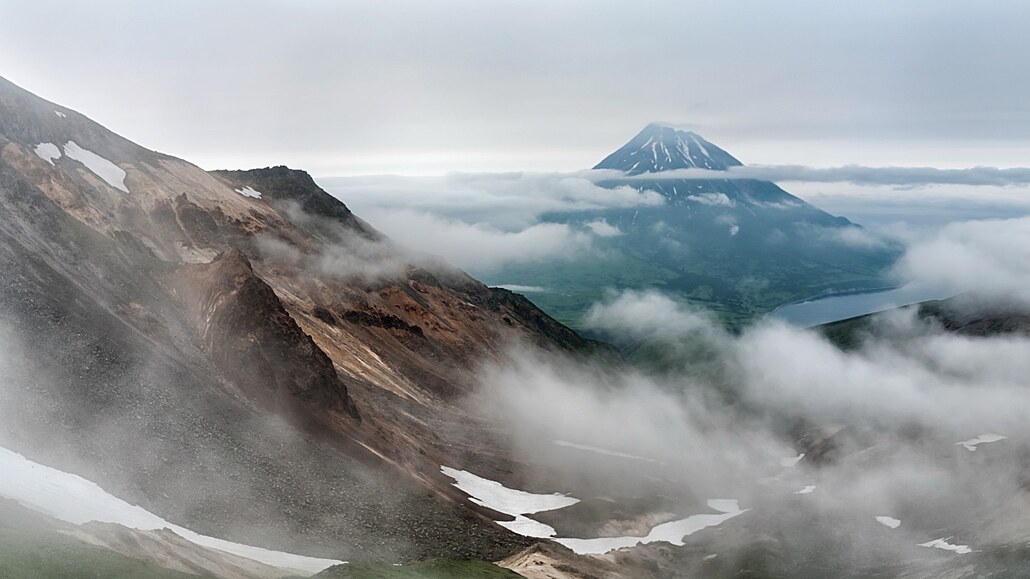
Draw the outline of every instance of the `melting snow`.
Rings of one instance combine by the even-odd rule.
[[[53,159],[58,159],[62,156],[59,148],[55,145],[51,143],[40,143],[35,147],[34,151],[37,156],[53,165],[54,165]]]
[[[946,538],[941,538],[930,541],[926,543],[919,544],[919,546],[931,548],[936,548],[955,552],[957,554],[967,554],[973,551],[971,549],[968,545],[955,545],[947,542],[950,537]]]
[[[66,116],[64,113],[55,110],[54,112],[57,117],[62,118],[66,118]]]
[[[514,515],[515,521],[499,521],[498,524],[517,534],[528,537],[537,538],[553,538],[557,531],[552,527],[523,515]]]
[[[64,147],[65,155],[80,162],[109,185],[124,192],[130,193],[124,183],[125,171],[110,161],[88,150],[82,148],[73,141],[69,141]]]
[[[629,536],[623,537],[586,539],[560,538],[555,540],[579,554],[603,554],[612,550],[661,541],[665,541],[677,546],[682,546],[684,537],[706,528],[716,526],[747,511],[748,509],[741,510],[737,501],[730,499],[714,499],[708,501],[708,507],[721,512],[720,514],[700,514],[655,526],[646,537]]]
[[[816,488],[816,485],[808,485],[803,488],[795,492],[794,494],[809,494],[813,492]]]
[[[96,484],[78,476],[32,462],[19,454],[0,447],[0,496],[16,500],[26,507],[73,524],[81,524],[92,521],[120,524],[127,527],[143,530],[169,529],[187,540],[202,546],[219,550],[281,568],[316,573],[330,566],[344,563],[341,561],[308,557],[235,543],[199,534],[171,523],[135,505],[130,504],[109,494]]]
[[[578,444],[560,440],[554,440],[553,443],[558,446],[567,447],[576,449],[615,457],[632,459],[662,464],[658,461],[653,459],[615,451],[612,451],[592,446]]]
[[[1005,436],[993,433],[985,433],[975,438],[965,441],[957,442],[956,445],[961,445],[969,451],[972,452],[976,451],[979,444],[996,442],[1008,438]]]
[[[467,494],[472,502],[498,512],[514,516],[558,509],[578,503],[579,499],[557,493],[547,495],[531,493],[505,487],[501,483],[489,480],[468,472],[441,466],[441,472],[456,481],[453,485]]]
[[[881,524],[886,526],[892,529],[896,529],[900,526],[901,522],[900,520],[889,516],[876,516],[875,520]]]
[[[261,192],[257,191],[249,186],[239,189],[235,189],[236,192],[243,196],[251,198],[260,199],[262,196]]]

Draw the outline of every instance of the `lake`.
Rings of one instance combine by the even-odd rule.
[[[835,295],[784,305],[769,314],[771,318],[781,320],[800,327],[809,327],[882,311],[926,301],[944,299],[954,295],[955,291],[914,283],[910,283],[894,289],[839,295]]]

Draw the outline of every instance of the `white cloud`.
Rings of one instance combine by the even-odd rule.
[[[418,251],[438,256],[463,269],[483,269],[511,263],[520,263],[559,258],[573,258],[576,254],[591,249],[591,237],[589,233],[575,230],[566,224],[542,223],[511,231],[503,230],[484,223],[468,223],[423,212],[395,209],[369,210],[365,216],[368,221],[399,244]]]
[[[728,196],[723,193],[704,193],[699,195],[691,195],[686,198],[689,201],[700,203],[704,205],[715,206],[733,207],[736,205]]]
[[[995,297],[1010,297],[1030,303],[1030,218],[960,222],[947,225],[934,235],[912,244],[897,266],[897,270],[901,276],[950,289],[956,293],[971,291]]]
[[[508,426],[517,454],[526,464],[547,465],[544,476],[569,486],[582,485],[617,503],[620,489],[630,497],[653,484],[689,506],[697,497],[732,496],[756,515],[719,545],[729,553],[736,535],[749,546],[754,533],[782,536],[781,550],[800,554],[809,544],[812,520],[820,520],[846,531],[846,547],[868,559],[833,564],[883,565],[886,561],[920,565],[919,545],[936,539],[942,526],[976,548],[990,549],[990,542],[1011,540],[1011,532],[980,532],[985,520],[1000,529],[1023,520],[1028,514],[1021,488],[1026,473],[1011,457],[1030,433],[1024,414],[1030,400],[1024,377],[1030,374],[1030,337],[1015,335],[976,338],[950,333],[914,317],[912,310],[885,317],[859,349],[844,352],[816,332],[768,322],[737,335],[725,333],[697,311],[654,291],[620,293],[592,309],[590,324],[633,341],[670,348],[675,370],[657,373],[558,358],[525,349],[513,349],[508,360],[485,366],[480,403]],[[630,455],[653,457],[664,464],[653,472],[638,461],[618,461],[591,453],[570,454],[548,449],[547,440],[573,440]],[[787,470],[780,461],[811,448],[796,445],[802,427],[817,436],[831,436],[843,459],[814,456]],[[1008,438],[985,451],[995,453],[972,465],[965,456],[955,457],[956,442],[995,432]],[[905,520],[905,526],[887,530],[874,521],[885,512]],[[793,493],[805,487],[819,489],[800,503]],[[648,476],[667,481],[663,487]]]
[[[619,228],[610,224],[604,219],[597,219],[584,224],[594,235],[605,238],[621,236],[623,233]]]
[[[915,187],[934,185],[999,186],[1030,186],[1030,168],[1024,167],[1002,168],[982,166],[958,169],[949,169],[930,167],[874,167],[851,165],[836,167],[813,167],[798,165],[748,165],[731,167],[726,170],[715,170],[692,168],[667,171],[620,178],[634,180],[675,179],[701,179],[712,180],[735,179],[755,179],[779,182],[846,183],[869,185],[885,185]]]
[[[454,173],[439,177],[370,176],[366,177],[331,177],[318,179],[325,189],[346,203],[359,215],[365,215],[374,210],[399,207],[472,223],[485,224],[503,230],[514,230],[536,224],[544,213],[663,205],[664,197],[653,191],[640,191],[628,186],[609,188],[601,187],[588,177],[593,171],[570,173]]]

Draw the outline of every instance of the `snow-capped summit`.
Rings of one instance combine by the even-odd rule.
[[[696,168],[716,170],[724,170],[733,166],[741,166],[741,162],[725,151],[709,142],[694,132],[680,129],[672,125],[663,123],[651,123],[626,144],[596,165],[593,169],[614,169],[633,175],[679,169]]]

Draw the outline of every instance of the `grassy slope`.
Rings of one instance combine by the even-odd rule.
[[[8,529],[0,529],[0,577],[23,579],[188,579],[196,576],[154,566],[145,562],[130,558],[110,550],[86,544],[57,532],[35,531],[27,533]]]
[[[520,578],[518,574],[488,562],[445,559],[437,559],[429,561],[397,566],[386,564],[367,564],[355,563],[335,566],[320,573],[315,577],[326,578],[355,579],[502,579]]]

